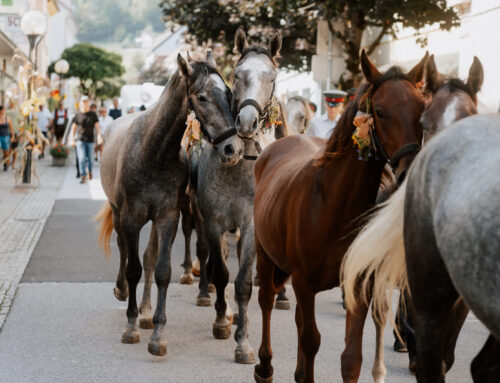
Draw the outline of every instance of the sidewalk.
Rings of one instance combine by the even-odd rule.
[[[51,167],[51,156],[47,154],[44,160],[36,160],[36,169],[40,179],[39,187],[21,186],[15,186],[14,177],[14,171],[0,172],[0,331],[10,309],[21,277],[42,231],[63,182],[67,167]],[[32,179],[34,186],[38,180]]]

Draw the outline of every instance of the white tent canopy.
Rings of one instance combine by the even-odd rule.
[[[145,83],[140,85],[124,85],[121,89],[121,93],[120,93],[122,105],[125,109],[132,107],[138,108],[143,104],[147,109],[152,105],[157,102],[160,97],[161,93],[163,92],[164,86],[158,86],[151,83]]]

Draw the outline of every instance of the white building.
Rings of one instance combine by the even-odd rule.
[[[58,60],[65,49],[74,45],[77,43],[76,35],[78,30],[73,15],[74,7],[71,0],[57,0],[58,12],[54,13],[49,19],[47,41],[48,39],[48,57],[51,62]]]
[[[422,49],[416,42],[415,30],[409,28],[405,29],[401,28],[396,39],[386,35],[371,57],[377,65],[383,69],[393,65],[398,65],[408,69],[424,56],[426,50],[435,55],[436,65],[441,73],[466,79],[474,56],[480,59],[484,68],[484,84],[482,90],[478,95],[480,112],[497,112],[500,107],[500,45],[500,39],[496,38],[497,28],[496,24],[500,18],[500,2],[496,0],[449,0],[448,5],[454,6],[461,18],[461,26],[450,31],[441,31],[437,25],[431,25],[420,31],[421,35],[427,39],[427,45]],[[318,23],[318,55],[313,58],[313,66],[314,78],[318,81],[324,81],[327,73],[328,29],[325,23]],[[337,82],[340,76],[345,70],[342,48],[334,38],[332,53],[332,71],[331,78],[333,83]],[[367,47],[376,31],[367,30],[364,35],[362,46]]]

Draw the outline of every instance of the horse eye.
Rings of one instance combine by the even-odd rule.
[[[375,109],[375,113],[377,117],[381,118],[385,117],[385,116],[382,110],[380,109]]]
[[[198,95],[198,97],[197,97],[200,102],[206,102],[208,101],[206,97],[202,95]]]

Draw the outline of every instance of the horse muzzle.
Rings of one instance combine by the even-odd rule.
[[[259,126],[259,114],[256,108],[255,109],[252,105],[248,105],[241,109],[235,121],[235,126],[239,136],[246,138],[253,138],[257,133]]]
[[[220,143],[215,146],[220,158],[221,162],[226,165],[231,166],[235,165],[242,159],[243,155],[243,151],[244,147],[241,138],[237,136],[232,136]]]

